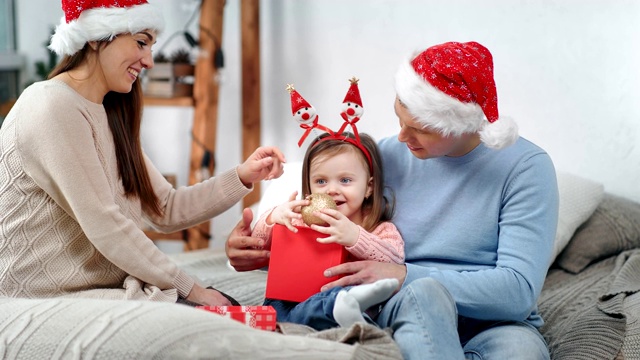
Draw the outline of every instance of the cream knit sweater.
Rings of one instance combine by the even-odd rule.
[[[160,231],[171,232],[200,223],[224,211],[237,202],[251,190],[243,185],[234,169],[194,186],[173,189],[147,158],[146,164],[154,190],[159,197],[164,216],[152,216],[144,212],[138,199],[126,197],[118,175],[114,144],[103,106],[89,101],[62,82],[51,80],[34,84],[25,90],[9,114],[0,130],[0,296],[34,298],[63,296],[176,301],[178,295],[186,297],[194,285],[194,279],[181,270],[147,238],[141,229],[144,220]]]

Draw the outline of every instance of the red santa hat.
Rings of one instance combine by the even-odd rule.
[[[309,108],[313,107],[293,88],[293,85],[288,85],[287,90],[289,91],[290,95],[291,105],[292,111],[292,115],[295,115],[297,111],[305,107]]]
[[[151,5],[145,0],[62,0],[62,7],[64,14],[51,39],[49,48],[60,56],[67,55],[72,55],[83,48],[88,41],[110,40],[119,34],[126,33],[134,34],[144,30],[150,29],[160,32],[164,29],[164,20],[158,9]]]
[[[361,107],[363,107],[362,102],[359,91],[358,83],[359,79],[353,77],[349,80],[351,84],[349,89],[343,101],[343,103],[348,103],[346,102],[354,103],[360,106]]]
[[[425,126],[440,131],[444,136],[478,132],[482,141],[486,146],[498,149],[511,145],[518,137],[518,127],[512,119],[498,116],[497,93],[493,73],[492,55],[485,47],[476,42],[461,43],[457,42],[449,42],[428,48],[400,66],[395,79],[396,95],[418,122]]]

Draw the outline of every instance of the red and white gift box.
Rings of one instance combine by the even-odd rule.
[[[225,316],[245,324],[253,328],[272,331],[276,330],[276,310],[271,306],[197,306],[197,308],[216,313],[220,315]]]

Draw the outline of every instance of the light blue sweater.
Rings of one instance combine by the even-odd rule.
[[[543,324],[536,305],[547,271],[556,231],[558,212],[558,195],[555,171],[551,159],[542,149],[521,137],[514,145],[501,150],[493,150],[482,144],[463,157],[445,157],[423,160],[414,157],[405,145],[394,136],[382,140],[379,144],[383,159],[386,184],[395,193],[396,211],[393,221],[401,233],[405,242],[407,274],[404,285],[423,277],[432,277],[444,285],[456,301],[459,315],[482,320],[525,320],[537,327]]]

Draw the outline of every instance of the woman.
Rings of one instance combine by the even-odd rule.
[[[98,6],[62,0],[65,15],[52,38],[50,48],[64,57],[50,75],[50,79],[33,85],[24,91],[8,116],[0,132],[0,214],[0,296],[33,298],[40,297],[68,296],[169,301],[186,300],[193,303],[209,305],[230,305],[230,300],[218,291],[204,288],[178,267],[147,238],[141,229],[144,220],[162,231],[173,231],[200,223],[226,210],[250,191],[254,182],[281,176],[284,157],[277,148],[259,148],[240,166],[199,184],[174,190],[143,153],[140,144],[140,125],[142,109],[142,94],[138,77],[142,69],[153,67],[151,48],[164,24],[158,11],[144,1],[108,1]]]

